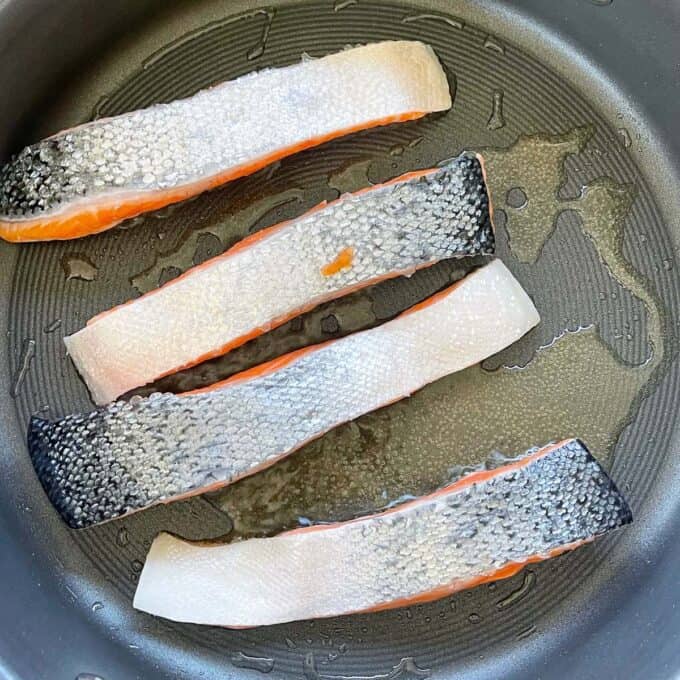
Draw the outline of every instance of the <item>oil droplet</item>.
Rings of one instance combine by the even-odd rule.
[[[625,148],[630,148],[632,144],[632,140],[630,134],[626,128],[618,128],[617,132],[621,138],[622,143]]]
[[[249,656],[239,652],[239,653],[231,655],[230,659],[233,665],[239,667],[258,671],[262,673],[269,673],[273,670],[275,663],[273,659],[264,657],[257,657]]]
[[[464,23],[462,20],[455,18],[441,15],[428,13],[420,13],[422,14],[408,15],[404,16],[401,21],[405,24],[422,21],[436,21],[444,23],[459,30],[464,28]]]
[[[221,253],[224,249],[221,241],[218,236],[210,232],[204,232],[199,235],[192,261],[195,266],[197,266]]]
[[[432,672],[430,669],[420,668],[412,656],[404,658],[395,666],[389,671],[382,673],[371,675],[370,680],[411,680],[428,678]],[[334,680],[369,680],[366,676],[339,676],[333,675]],[[318,672],[316,676],[312,676],[314,680],[320,679]]]
[[[168,266],[163,268],[158,277],[158,287],[162,286],[181,275],[182,271],[180,268],[172,266]]]
[[[333,12],[337,12],[341,11],[346,8],[357,4],[357,0],[335,0],[333,7]]]
[[[126,547],[129,543],[129,535],[127,529],[124,527],[118,530],[116,538],[116,542],[119,547]]]
[[[484,46],[485,48],[493,51],[503,55],[505,54],[505,47],[501,43],[491,36],[490,35],[485,38]]]
[[[520,209],[525,208],[528,202],[528,198],[524,190],[519,187],[513,187],[507,192],[506,199],[506,206],[516,209]]]
[[[59,318],[54,320],[44,327],[44,333],[48,334],[52,333],[61,328],[62,320]]]
[[[530,625],[517,633],[516,638],[517,640],[521,640],[525,639],[529,637],[535,633],[537,629],[536,625]]]
[[[503,128],[505,125],[505,121],[503,112],[504,98],[504,93],[500,90],[495,90],[493,94],[492,105],[492,110],[487,123],[487,128],[490,130],[497,130]]]
[[[133,560],[131,563],[131,567],[134,572],[141,572],[143,568],[143,564],[141,561],[137,560]]]
[[[504,598],[497,602],[496,606],[499,611],[502,611],[512,606],[524,598],[530,591],[534,587],[536,580],[535,572],[528,570],[524,573],[522,584],[519,587]]]
[[[104,607],[103,603],[97,601],[93,603],[91,607],[92,611],[96,613],[96,612],[100,611]]]
[[[342,166],[330,174],[328,178],[328,183],[329,187],[336,190],[340,195],[348,192],[352,192],[373,184],[369,178],[369,171],[373,161],[367,160],[353,161]]]
[[[131,284],[141,293],[145,293],[174,278],[193,265],[201,237],[205,234],[209,234],[223,244],[231,243],[240,240],[250,232],[251,228],[273,210],[293,202],[299,202],[302,198],[302,191],[297,188],[292,188],[280,193],[268,196],[253,202],[246,207],[225,217],[217,224],[213,224],[208,228],[189,231],[183,241],[178,245],[157,255],[156,260],[151,266],[131,278]]]
[[[276,12],[272,9],[265,9],[256,11],[253,16],[258,15],[265,17],[265,21],[260,39],[257,45],[247,52],[247,59],[251,61],[261,57],[264,53],[274,17]]]
[[[303,675],[306,680],[321,680],[320,676],[317,670],[315,657],[313,653],[310,652],[305,655],[303,662]]]
[[[386,680],[396,680],[400,678],[425,678],[430,677],[432,670],[419,667],[413,657],[407,657],[402,659],[398,665],[393,668],[393,670],[385,675]]]
[[[321,319],[321,329],[323,333],[330,334],[335,334],[340,330],[340,326],[338,320],[334,315],[330,314],[331,315],[326,316]]]
[[[471,613],[468,617],[468,621],[473,624],[477,624],[481,622],[482,618],[479,614],[475,613]]]
[[[21,354],[19,360],[18,368],[14,378],[10,393],[14,399],[18,396],[31,366],[31,364],[35,356],[36,344],[35,340],[28,338],[23,341]]]
[[[97,273],[97,268],[86,255],[76,254],[65,254],[62,259],[62,266],[66,276],[66,280],[71,280],[76,279],[90,282],[96,279]]]
[[[214,32],[216,36],[220,35],[222,30],[228,25],[244,21],[265,13],[265,10],[256,10],[233,16],[227,17],[221,20],[217,20],[187,33],[175,40],[165,45],[145,59],[142,63],[142,70],[146,70],[169,55],[174,55],[186,45],[191,46],[194,41],[198,39],[202,41],[207,39],[207,35]]]
[[[423,137],[417,137],[405,144],[399,144],[392,146],[389,150],[389,155],[394,157],[403,155],[404,152],[408,149],[415,148],[418,144],[422,142]]]

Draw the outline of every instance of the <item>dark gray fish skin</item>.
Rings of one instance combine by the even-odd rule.
[[[95,411],[89,414],[69,416],[66,420],[52,422],[33,416],[30,422],[28,434],[28,447],[35,470],[51,502],[71,528],[81,528],[119,516],[135,508],[142,507],[150,502],[149,495],[111,452],[115,450],[103,411]],[[77,439],[84,433],[92,437],[92,445],[88,451],[88,463],[82,466],[82,451]]]
[[[92,318],[82,329],[64,339],[68,351],[98,405],[109,403],[123,394],[235,346],[308,308],[379,281],[434,264],[441,259],[494,254],[494,237],[490,205],[481,158],[464,153],[441,168],[422,171],[343,197],[286,223],[259,232],[255,242],[237,244],[238,254],[216,256],[160,289]],[[331,273],[324,273],[324,269],[346,251],[351,252],[349,264]]]
[[[431,47],[416,41],[384,41],[276,69],[264,69],[198,92],[193,96],[73,127],[23,149],[0,169],[0,235],[10,241],[65,239],[96,233],[136,214],[178,201],[259,169],[273,160],[355,130],[417,117],[452,106],[446,75]]]
[[[0,169],[0,185],[3,189],[0,193],[0,213],[12,217],[29,215],[57,207],[61,204],[63,191],[62,187],[69,186],[66,171],[69,155],[74,151],[72,141],[56,139],[44,141],[24,149],[13,158],[11,162]],[[73,185],[72,190],[74,196],[85,194],[85,186]]]
[[[298,529],[269,538],[260,538],[207,547],[162,534],[154,540],[141,575],[134,603],[135,608],[173,620],[212,625],[245,627],[379,610],[436,599],[480,583],[509,576],[508,572],[572,549],[631,522],[631,510],[613,482],[580,440],[567,440],[535,450],[496,469],[472,475],[442,489],[388,511],[350,521]]]
[[[200,492],[218,484],[227,484],[271,464],[342,423],[403,398],[446,375],[471,366],[507,347],[540,322],[540,317],[528,295],[500,260],[494,260],[412,311],[371,329],[281,357],[273,364],[260,366],[258,373],[236,376],[205,391],[179,395],[161,393],[115,402],[88,415],[72,415],[52,423],[34,417],[29,427],[28,442],[35,469],[53,503],[70,526],[79,527],[111,519],[134,509]]]

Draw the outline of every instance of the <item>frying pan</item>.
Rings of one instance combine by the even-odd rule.
[[[457,91],[452,113],[396,128],[370,131],[296,156],[271,173],[240,181],[176,209],[74,244],[0,245],[0,337],[5,346],[0,356],[0,443],[0,676],[14,680],[123,680],[161,678],[451,678],[680,678],[680,533],[677,333],[680,287],[675,257],[680,241],[680,41],[680,4],[672,0],[431,0],[262,2],[215,0],[169,3],[158,0],[61,0],[5,0],[0,5],[0,153],[3,158],[39,137],[98,115],[108,115],[189,94],[199,88],[258,68],[295,62],[304,51],[316,56],[358,42],[400,37],[423,39],[435,46]],[[565,159],[567,194],[603,175],[632,188],[634,199],[620,236],[624,257],[661,312],[662,334],[654,350],[665,358],[633,402],[614,439],[609,469],[633,507],[636,522],[628,530],[507,581],[408,610],[242,631],[173,624],[133,611],[130,598],[150,540],[162,528],[193,539],[229,536],[234,520],[215,499],[196,498],[78,533],[67,530],[50,507],[29,463],[24,431],[31,412],[51,417],[91,407],[86,391],[64,354],[61,336],[81,326],[90,315],[137,294],[129,279],[153,262],[162,243],[265,195],[273,183],[300,188],[295,201],[279,204],[253,222],[255,229],[280,220],[333,195],[327,178],[357,160],[375,160],[370,172],[386,175],[435,163],[463,148],[508,147],[522,135],[556,135],[590,125],[588,147]],[[503,229],[515,199],[496,195],[502,254],[540,304],[545,334],[593,323],[624,366],[646,362],[650,311],[606,272],[571,210],[559,218],[539,257],[540,272],[514,256]],[[390,315],[447,282],[450,270],[391,284],[373,297]],[[623,388],[613,379],[594,385],[586,380],[576,390],[599,395],[595,416],[605,416]],[[226,366],[220,363],[182,377],[191,384],[215,378]],[[428,455],[428,432],[424,432],[410,472],[416,486],[420,456]],[[503,125],[491,122],[493,100],[503,93]],[[532,419],[538,396],[526,394],[526,419]],[[227,243],[203,242],[207,255]],[[335,318],[330,333],[346,332]],[[568,370],[553,383],[574,379]]]

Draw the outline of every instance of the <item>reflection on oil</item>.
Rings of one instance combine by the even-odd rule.
[[[67,280],[80,280],[89,282],[96,280],[98,271],[97,268],[86,255],[69,253],[64,255],[62,259],[62,267]]]
[[[36,343],[34,339],[30,338],[25,338],[22,344],[22,348],[17,370],[15,372],[10,391],[11,396],[15,398],[19,395],[31,367],[36,351]]]
[[[402,23],[406,24],[425,21],[431,21],[443,23],[453,28],[462,30],[465,26],[463,21],[452,17],[438,14],[424,13],[417,14],[413,14],[407,15],[402,18]]]
[[[498,208],[503,205],[503,199],[512,188],[522,187],[529,197],[529,203],[520,211],[508,211],[508,230],[512,252],[520,261],[533,262],[538,259],[541,249],[552,232],[558,215],[570,206],[557,199],[557,193],[565,181],[564,161],[568,155],[577,153],[584,148],[592,133],[589,128],[579,128],[562,136],[521,138],[509,149],[491,149],[482,151],[488,170],[488,181],[493,201]]]
[[[493,93],[491,113],[487,123],[487,128],[493,131],[505,127],[505,121],[503,108],[504,104],[504,94],[502,90],[497,90]]]

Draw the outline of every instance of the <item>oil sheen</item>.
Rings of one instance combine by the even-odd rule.
[[[211,500],[233,517],[236,537],[269,534],[304,522],[344,519],[376,510],[401,497],[426,493],[450,480],[462,466],[476,466],[494,450],[510,456],[547,441],[573,436],[584,438],[601,462],[609,465],[619,433],[635,411],[640,399],[664,361],[664,315],[660,304],[646,282],[625,259],[622,251],[624,222],[634,199],[634,189],[605,178],[589,183],[575,196],[560,199],[559,193],[566,181],[564,159],[583,150],[591,133],[588,128],[580,128],[560,137],[524,137],[508,149],[485,151],[491,193],[501,213],[501,255],[509,266],[525,274],[527,290],[532,294],[531,271],[540,268],[542,255],[557,229],[560,215],[573,213],[586,248],[594,249],[597,265],[640,314],[644,337],[633,360],[601,337],[598,306],[576,325],[565,318],[555,318],[545,309],[543,327],[530,334],[502,361],[476,366],[431,385],[409,398],[333,431],[279,465],[212,495]],[[296,343],[323,340],[323,318],[336,317],[335,334],[358,330],[399,312],[390,288],[405,285],[423,297],[463,274],[460,266],[445,263],[407,281],[392,282],[326,306],[296,322],[297,334],[285,328],[269,340],[261,357],[254,342],[239,355],[247,363],[279,352],[279,338],[286,350]],[[209,380],[218,378],[224,370],[238,370],[238,355],[219,361],[208,369]],[[526,203],[516,209],[506,198],[517,187],[526,195]]]

